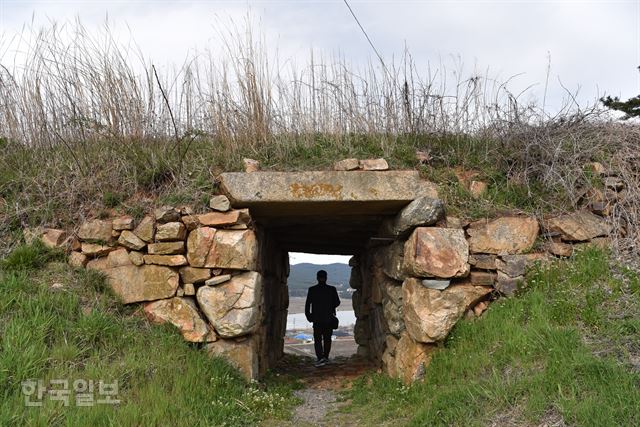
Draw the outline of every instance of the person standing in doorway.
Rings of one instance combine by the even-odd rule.
[[[323,270],[317,271],[317,278],[318,284],[309,288],[305,305],[305,314],[308,321],[313,323],[314,341],[314,346],[317,359],[315,366],[318,367],[326,365],[329,361],[329,356],[331,348],[331,339],[333,327],[333,319],[336,313],[336,309],[340,304],[340,300],[336,288],[327,284],[327,272]]]

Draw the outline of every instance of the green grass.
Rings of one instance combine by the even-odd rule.
[[[216,140],[200,137],[178,150],[172,141],[160,140],[132,141],[106,140],[96,143],[34,148],[8,142],[0,154],[0,244],[0,254],[7,254],[7,248],[14,244],[14,238],[24,226],[46,225],[52,227],[70,228],[91,217],[106,214],[112,209],[137,216],[159,204],[189,205],[198,211],[205,210],[210,196],[219,192],[215,179],[221,172],[243,170],[242,158],[247,157],[258,159],[264,170],[292,171],[299,170],[331,170],[335,161],[348,157],[365,158],[385,157],[392,169],[418,169],[423,177],[438,183],[450,213],[474,218],[488,216],[500,210],[516,208],[532,212],[552,206],[569,207],[561,189],[550,189],[535,183],[526,186],[507,181],[507,173],[511,167],[499,142],[460,135],[347,135],[279,136],[269,143],[256,146],[225,147]],[[451,171],[452,166],[478,170],[489,185],[489,193],[481,200],[474,200],[457,182]],[[428,166],[419,166],[415,156],[416,150],[427,150],[433,159]]]
[[[292,395],[293,384],[272,377],[260,384],[248,384],[222,360],[209,358],[203,349],[185,342],[173,327],[152,325],[133,307],[120,306],[109,293],[102,276],[94,271],[72,270],[60,261],[60,254],[37,245],[18,247],[3,261],[0,278],[0,425],[50,425],[95,426],[133,425],[155,426],[240,425],[254,424],[265,418],[276,419],[288,418],[291,408],[297,401]],[[108,382],[118,381],[120,404],[115,406],[102,404],[91,407],[77,407],[72,397],[69,407],[45,397],[43,407],[25,407],[20,383],[29,379],[42,379],[45,384],[54,379],[95,381],[95,397],[99,379]],[[63,283],[62,289],[51,288],[52,283]]]
[[[479,320],[460,322],[445,343],[445,350],[437,353],[429,367],[424,382],[408,386],[379,374],[360,379],[348,396],[353,402],[347,410],[362,418],[364,424],[404,424],[413,426],[533,425],[561,420],[570,425],[587,426],[640,425],[640,373],[637,361],[640,351],[640,283],[636,275],[624,269],[610,267],[606,254],[592,248],[579,253],[573,260],[558,263],[548,270],[538,270],[530,274],[527,288],[520,297],[495,302]]]

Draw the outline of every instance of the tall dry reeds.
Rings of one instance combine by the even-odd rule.
[[[223,153],[257,151],[266,147],[285,154],[295,145],[313,146],[319,135],[332,139],[335,144],[351,144],[353,135],[378,142],[384,152],[399,141],[399,136],[466,135],[463,143],[491,139],[485,156],[495,160],[505,174],[527,185],[534,182],[564,193],[576,204],[582,189],[591,182],[583,164],[600,159],[628,182],[627,196],[610,218],[623,247],[638,251],[640,207],[637,148],[640,137],[637,125],[614,123],[598,106],[580,107],[568,92],[568,103],[551,117],[539,105],[522,102],[523,94],[510,92],[509,80],[498,81],[483,73],[466,74],[459,60],[452,66],[418,67],[408,50],[398,60],[353,67],[344,56],[311,54],[302,66],[280,59],[250,30],[233,29],[222,35],[223,54],[195,53],[174,70],[159,69],[133,47],[117,43],[108,28],[93,34],[77,23],[24,32],[14,40],[0,40],[5,53],[0,59],[0,136],[16,146],[49,149],[62,146],[74,160],[78,170],[65,170],[66,177],[98,177],[85,157],[93,156],[106,141],[126,147],[130,142],[160,142],[161,150],[179,153],[173,158],[180,162],[196,138],[212,140]],[[158,162],[158,170],[152,169],[149,188],[176,171],[162,169],[164,160],[151,152],[142,157],[134,150],[113,176],[132,170],[128,176],[137,176],[136,162]],[[23,209],[16,206],[12,215],[19,218]]]
[[[228,146],[267,144],[280,135],[346,134],[467,133],[485,129],[496,123],[530,120],[535,112],[519,106],[505,83],[495,81],[486,75],[463,76],[462,68],[450,71],[445,67],[419,69],[407,51],[399,61],[380,66],[378,62],[356,69],[342,56],[320,57],[311,53],[305,66],[295,67],[270,55],[263,43],[248,30],[224,35],[224,56],[202,53],[188,59],[175,71],[159,71],[134,49],[119,45],[107,29],[95,36],[77,22],[72,25],[50,27],[22,35],[17,45],[19,62],[12,66],[14,58],[8,53],[3,57],[0,78],[0,126],[4,137],[32,146],[82,141],[88,143],[105,139],[182,138],[194,132],[208,135]]]

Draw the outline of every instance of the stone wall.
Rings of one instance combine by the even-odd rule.
[[[438,199],[420,198],[409,204],[394,218],[384,223],[379,234],[394,240],[384,247],[373,247],[351,260],[352,269],[351,286],[355,289],[353,303],[357,319],[355,330],[359,354],[366,355],[387,373],[408,383],[422,378],[433,353],[460,319],[480,316],[491,301],[501,296],[513,296],[524,283],[525,270],[535,262],[546,262],[550,256],[570,256],[576,246],[587,244],[608,245],[609,227],[604,219],[586,210],[544,219],[541,227],[536,218],[524,216],[509,216],[463,224],[456,218],[446,218],[442,204]]]
[[[196,215],[188,208],[161,207],[135,224],[133,218],[125,216],[108,219],[96,219],[81,225],[73,242],[69,260],[72,265],[102,271],[106,276],[110,286],[124,304],[141,303],[148,318],[155,322],[169,322],[176,326],[188,342],[203,343],[209,353],[227,358],[249,379],[257,379],[281,353],[281,341],[286,323],[286,271],[288,263],[285,253],[274,248],[266,238],[259,238],[261,232],[254,226],[248,210],[231,210],[227,199],[218,197],[211,200],[212,212]]]
[[[50,228],[24,232],[28,238],[40,238],[47,246],[68,248],[70,265],[103,271],[113,292],[126,304],[141,304],[150,321],[173,323],[187,341],[203,346],[210,354],[226,358],[249,379],[257,379],[282,357],[288,304],[287,280],[289,265],[285,244],[300,244],[300,239],[314,239],[340,225],[340,221],[352,221],[338,234],[344,239],[355,236],[369,239],[350,260],[354,310],[356,315],[355,335],[359,354],[367,357],[390,375],[409,382],[421,379],[433,354],[461,318],[480,316],[497,297],[514,295],[523,284],[525,271],[533,262],[544,262],[554,256],[570,256],[575,248],[584,244],[608,245],[609,226],[603,217],[587,210],[542,218],[512,215],[472,222],[448,216],[435,191],[408,199],[414,201],[401,203],[390,189],[390,206],[400,206],[388,215],[379,192],[368,184],[384,180],[384,175],[359,175],[373,172],[339,172],[329,176],[336,188],[350,188],[347,201],[339,190],[327,196],[314,193],[302,197],[295,192],[289,204],[284,190],[269,188],[276,203],[265,202],[261,188],[246,190],[251,202],[269,216],[266,227],[253,219],[249,209],[233,209],[226,196],[213,196],[209,212],[196,215],[190,208],[161,207],[138,221],[129,216],[90,220],[72,234]],[[373,168],[350,159],[341,169]],[[270,174],[271,179],[289,183],[286,176]],[[362,216],[376,208],[379,219]],[[359,198],[373,198],[365,210]],[[359,187],[349,180],[350,173],[359,178]],[[348,209],[360,209],[358,217],[349,216]],[[259,174],[247,174],[260,186]],[[306,203],[305,209],[294,210],[295,203]],[[298,219],[291,217],[291,210],[302,213]],[[406,179],[417,179],[413,174],[406,174]],[[405,176],[394,172],[395,180]],[[241,178],[237,187],[244,191]],[[333,218],[337,211],[344,217]],[[411,181],[416,188],[424,185]]]

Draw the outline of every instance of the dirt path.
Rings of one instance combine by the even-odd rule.
[[[328,365],[320,368],[314,368],[312,358],[287,355],[275,370],[278,372],[296,378],[302,382],[303,388],[294,392],[304,402],[295,409],[293,419],[289,422],[278,421],[277,425],[291,426],[356,426],[360,424],[350,414],[339,412],[340,408],[349,402],[341,400],[340,392],[349,388],[354,380],[372,369],[371,365],[364,359],[353,356],[348,358],[338,357]],[[275,423],[266,422],[264,426],[276,425]]]

